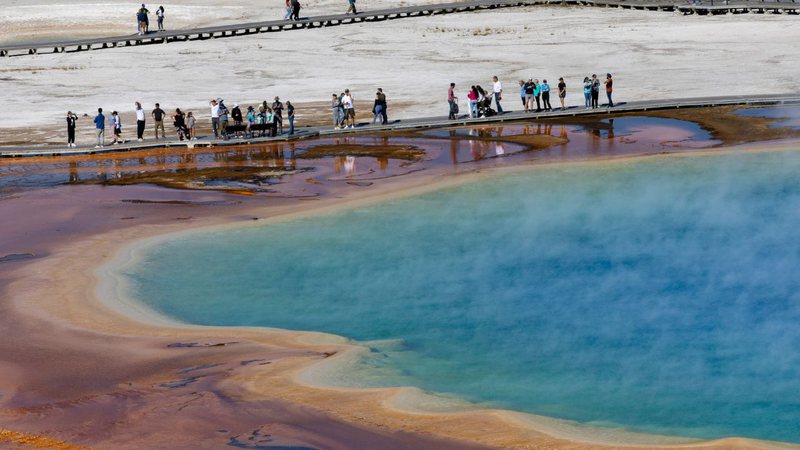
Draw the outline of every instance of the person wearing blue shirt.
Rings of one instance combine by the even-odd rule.
[[[103,112],[102,108],[98,108],[98,115],[94,118],[94,122],[96,127],[97,143],[96,148],[104,147],[105,116],[101,113]]]
[[[589,78],[590,77],[585,77],[583,81],[583,88],[585,103],[585,108],[591,108],[592,102],[592,83]]]
[[[536,112],[542,112],[540,100],[541,96],[541,86],[538,79],[537,79],[535,80],[534,81],[534,95],[536,102],[537,107]]]
[[[542,99],[544,106],[544,111],[551,111],[552,109],[550,102],[550,87],[546,79],[544,79],[542,85],[541,84]]]

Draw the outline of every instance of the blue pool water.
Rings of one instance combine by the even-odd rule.
[[[388,375],[382,383],[410,383],[434,392],[447,393],[492,406],[641,431],[699,437],[742,436],[800,442],[800,152],[663,158],[598,166],[549,167],[513,174],[499,172],[463,186],[333,214],[259,227],[193,234],[147,249],[140,263],[125,271],[135,298],[170,316],[197,324],[265,326],[330,332],[362,341],[399,340],[403,343],[383,352],[379,346],[367,362],[382,366]]]

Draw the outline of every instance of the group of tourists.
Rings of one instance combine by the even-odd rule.
[[[269,106],[265,100],[262,104],[248,107],[245,114],[237,103],[230,111],[220,97],[209,102],[212,128],[215,138],[227,140],[231,137],[259,137],[268,136],[273,137],[283,133],[283,111],[285,110],[289,126],[288,135],[294,135],[295,112],[294,105],[287,101],[285,105],[280,101],[279,97],[275,97],[275,101]],[[166,128],[164,123],[169,117],[172,121],[172,127],[179,140],[197,140],[197,120],[193,112],[184,112],[178,107],[171,115],[161,108],[159,102],[155,104],[149,115],[153,122],[155,140],[167,139]],[[106,129],[111,129],[112,145],[128,142],[122,136],[123,129],[121,115],[114,110],[107,118],[101,107],[98,111],[93,120],[96,137],[96,148],[105,147]],[[137,141],[144,141],[148,114],[139,102],[135,102],[134,109],[136,120],[136,133]],[[75,138],[78,116],[71,111],[66,114],[68,147],[76,147]]]
[[[286,11],[284,16],[284,20],[288,19],[293,21],[300,20],[299,13],[300,13],[301,5],[298,0],[285,0]]]
[[[349,89],[345,89],[340,95],[332,94],[331,104],[334,129],[338,130],[340,129],[355,128],[356,121],[354,98]]]
[[[504,113],[501,103],[503,99],[503,85],[495,75],[492,79],[492,89],[488,93],[481,85],[472,85],[468,91],[467,96],[469,107],[469,114],[471,118],[487,117]],[[552,89],[548,81],[530,78],[526,81],[519,79],[520,96],[521,102],[525,112],[548,112],[554,109],[550,101]],[[591,78],[585,76],[583,86],[586,108],[598,108],[601,83],[595,73]],[[456,84],[451,82],[447,94],[449,109],[448,119],[452,120],[456,119],[459,113],[458,98],[455,93]],[[566,109],[566,103],[567,86],[563,77],[559,77],[555,92],[558,97],[561,111]],[[609,72],[604,83],[608,100],[607,107],[613,107],[613,78]],[[491,108],[493,100],[496,110]]]
[[[144,35],[150,32],[149,29],[149,17],[150,11],[147,9],[145,4],[141,4],[141,8],[137,11],[136,18],[138,31],[138,35]],[[160,6],[156,11],[158,31],[164,31],[164,26],[163,24],[165,16],[165,10],[163,6]]]

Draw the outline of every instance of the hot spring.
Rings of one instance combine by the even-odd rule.
[[[733,435],[800,443],[800,151],[705,156],[657,157],[622,162],[552,166],[491,173],[464,184],[408,198],[259,226],[192,233],[143,249],[135,264],[122,270],[131,297],[168,316],[196,325],[259,326],[328,332],[370,344],[372,352],[364,362],[382,376],[364,378],[364,384],[411,385],[490,406],[645,432],[707,438]]]

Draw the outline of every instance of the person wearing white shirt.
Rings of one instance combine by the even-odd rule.
[[[211,109],[211,113],[212,127],[214,134],[215,138],[219,138],[219,105],[217,100],[211,100],[210,103]]]
[[[497,76],[493,76],[493,92],[498,114],[502,114],[503,112],[500,102],[502,99],[502,93],[503,91],[502,86]]]
[[[137,137],[138,141],[143,141],[146,123],[145,111],[142,107],[141,102],[135,102],[135,108],[137,123]]]

